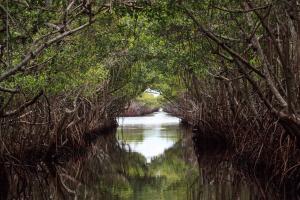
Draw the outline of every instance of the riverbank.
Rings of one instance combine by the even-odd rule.
[[[26,198],[32,191],[25,185],[33,185],[30,181],[34,181],[30,176],[37,178],[37,174],[41,174],[52,179],[57,179],[57,172],[58,166],[64,166],[68,161],[85,155],[93,142],[103,135],[117,127],[116,117],[123,108],[123,103],[114,101],[119,101],[119,99],[107,96],[106,99],[97,98],[93,99],[77,96],[74,101],[67,101],[62,97],[57,96],[50,99],[41,99],[32,106],[26,108],[23,112],[18,115],[1,119],[1,138],[2,144],[0,150],[0,162],[2,174],[0,181],[1,188],[8,188],[4,190],[0,190],[0,199],[5,199],[9,195],[10,199],[17,198]],[[103,105],[108,102],[112,102],[104,107]],[[42,181],[48,181],[47,177]]]
[[[237,199],[239,197],[243,200],[253,197],[262,198],[260,193],[263,188],[259,185],[253,188],[259,180],[260,175],[252,172],[251,164],[240,156],[238,161],[236,156],[235,151],[224,144],[224,139],[217,137],[211,132],[200,133],[194,128],[194,136],[192,141],[192,128],[186,129],[179,123],[179,119],[162,112],[152,115],[136,118],[125,118],[122,125],[116,134],[115,122],[111,123],[107,122],[105,126],[101,125],[102,129],[95,129],[84,133],[81,146],[74,146],[67,142],[63,147],[59,147],[45,158],[36,163],[26,163],[28,165],[2,166],[1,170],[2,174],[0,195],[18,198],[25,197],[35,199],[40,199],[43,195],[54,196],[58,199],[71,199],[77,197],[81,200],[86,194],[86,198],[109,199],[129,199],[135,194],[139,194],[141,199],[149,197],[149,187],[152,195],[159,193],[163,195],[180,195],[180,200],[189,195],[190,200],[202,198],[209,199],[214,195],[225,200]],[[274,195],[279,191],[275,191],[271,194],[272,199],[276,199]],[[160,186],[155,188],[148,180]],[[260,164],[256,162],[257,170],[260,171]],[[18,187],[24,183],[24,189]],[[251,193],[245,192],[246,187]],[[174,188],[170,194],[170,187]],[[166,188],[163,192],[160,188]],[[193,166],[193,173],[190,172]]]
[[[263,199],[297,199],[299,194],[298,187],[300,180],[300,170],[299,166],[300,160],[300,152],[296,145],[295,140],[293,140],[286,135],[285,131],[272,116],[270,113],[266,112],[251,119],[245,120],[241,117],[237,116],[233,118],[232,116],[227,116],[223,113],[216,114],[220,111],[211,108],[211,110],[199,109],[198,112],[191,112],[189,106],[183,103],[168,107],[168,111],[181,118],[185,124],[193,127],[194,131],[194,143],[197,155],[201,156],[203,150],[210,146],[213,151],[216,146],[221,147],[222,151],[229,151],[224,161],[229,160],[236,171],[240,171],[243,176],[248,178],[257,185]],[[211,139],[207,143],[207,138]]]
[[[142,117],[138,121],[132,118],[127,118],[132,121],[127,123],[133,123],[138,127],[142,124],[146,124],[153,125],[153,136],[157,138],[157,124],[161,125],[164,129],[160,129],[161,133],[159,138],[164,141],[166,146],[161,146],[157,139],[154,139],[148,150],[152,155],[153,165],[146,165],[147,156],[127,149],[129,144],[125,144],[126,138],[134,137],[143,140],[150,135],[145,133],[143,129],[134,129],[141,132],[135,132],[131,129],[127,129],[128,132],[124,132],[124,126],[118,130],[119,134],[114,127],[117,124],[107,122],[106,126],[101,125],[102,128],[92,130],[83,134],[82,143],[80,146],[75,146],[67,141],[64,146],[52,148],[53,152],[48,153],[49,157],[40,158],[39,162],[28,161],[26,165],[9,165],[1,166],[1,174],[5,174],[0,178],[0,183],[2,191],[0,189],[0,199],[22,199],[23,197],[29,199],[73,199],[76,197],[79,199],[118,199],[129,199],[128,196],[133,196],[136,191],[147,197],[146,189],[151,188],[156,196],[158,190],[161,194],[176,195],[170,191],[164,191],[146,182],[150,180],[166,188],[179,182],[173,179],[174,176],[183,179],[184,183],[188,184],[188,180],[182,172],[190,173],[190,168],[186,167],[181,155],[183,153],[180,147],[178,128],[178,119],[161,112],[153,115]],[[175,144],[178,140],[176,147],[176,154],[181,153],[178,157],[174,155],[171,160],[164,158],[163,154],[165,150]],[[166,171],[157,178],[157,171],[160,170],[160,164]],[[182,193],[182,187],[176,187],[175,192],[180,189],[180,195],[185,197],[185,188]],[[124,140],[120,141],[116,140],[122,134]],[[168,179],[168,185],[164,182],[166,175]],[[142,186],[145,188],[145,192],[138,189]],[[155,143],[157,146],[156,150],[152,153]],[[158,153],[157,148],[163,148]],[[178,166],[182,168],[178,172]],[[193,171],[197,172],[196,166]],[[140,137],[142,133],[145,137]],[[137,185],[132,185],[135,183],[140,183]]]
[[[226,128],[224,125],[218,126],[215,124],[213,129],[209,128],[197,127],[194,131],[194,144],[197,157],[201,159],[202,155],[208,152],[217,152],[225,155],[220,157],[219,163],[226,163],[236,171],[240,173],[241,176],[255,184],[257,193],[259,193],[260,198],[274,200],[289,199],[294,200],[298,199],[297,195],[299,194],[297,186],[300,180],[299,171],[297,168],[297,164],[299,161],[299,155],[297,150],[289,149],[280,149],[274,147],[280,144],[268,143],[260,144],[258,139],[255,138],[256,135],[262,133],[256,130],[249,131],[248,133],[243,132],[239,133],[239,138],[230,137],[230,135],[238,137],[236,133],[231,132],[228,126]],[[254,138],[248,143],[241,143],[241,140],[244,140],[252,135]],[[234,129],[234,131],[242,131],[239,129]]]
[[[24,149],[23,153],[18,155],[0,155],[1,162],[0,193],[0,199],[6,200],[7,199],[11,199],[31,198],[36,195],[36,190],[35,185],[38,184],[46,190],[52,190],[49,185],[55,185],[56,189],[51,192],[44,194],[58,196],[57,199],[66,199],[70,195],[70,189],[65,185],[61,170],[64,169],[69,162],[74,162],[77,160],[88,156],[94,145],[99,139],[104,137],[108,134],[115,131],[117,127],[116,121],[112,120],[101,124],[97,128],[86,131],[75,141],[70,138],[65,138],[64,144],[58,145],[58,142],[52,141],[49,145],[42,147],[33,147],[28,149]]]

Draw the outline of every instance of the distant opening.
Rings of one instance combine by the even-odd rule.
[[[155,97],[157,97],[161,95],[160,92],[157,91],[149,88],[145,90],[145,93],[147,93],[151,94]]]
[[[157,91],[149,88],[144,91],[144,92],[134,99],[132,100],[131,101],[129,106],[124,112],[121,116],[133,117],[138,116],[142,116],[156,112],[162,110],[161,108],[162,106],[162,95]]]

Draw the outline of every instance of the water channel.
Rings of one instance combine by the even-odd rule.
[[[55,167],[56,176],[49,176],[50,169],[37,172],[22,169],[24,174],[16,170],[17,176],[10,177],[11,181],[9,199],[88,199],[119,200],[234,200],[249,200],[260,199],[254,186],[243,178],[242,174],[234,170],[230,163],[226,161],[226,155],[214,151],[219,148],[215,147],[206,151],[204,147],[195,155],[191,130],[182,126],[179,119],[161,111],[149,115],[140,117],[126,117],[118,119],[119,126],[116,131],[99,137],[82,156],[77,157]],[[26,183],[26,187],[22,187],[23,191],[19,192],[19,186]]]
[[[118,129],[117,136],[119,141],[127,146],[126,150],[140,155],[143,157],[147,167],[149,176],[142,180],[134,180],[136,183],[133,188],[133,195],[127,199],[149,200],[156,199],[168,200],[169,199],[180,200],[187,199],[189,183],[191,180],[195,180],[198,176],[198,166],[196,161],[196,157],[193,152],[193,146],[191,141],[187,134],[192,135],[186,131],[186,136],[183,140],[183,130],[179,125],[180,122],[178,118],[171,116],[164,112],[158,112],[142,117],[132,117],[120,118],[119,121],[120,126]],[[144,181],[147,179],[152,181]]]
[[[257,199],[258,197],[253,188],[242,180],[241,175],[235,172],[228,163],[222,163],[224,154],[219,155],[219,152],[204,152],[205,155],[199,156],[200,166],[194,151],[194,147],[192,139],[192,131],[181,126],[179,119],[161,111],[142,117],[131,117],[119,118],[119,127],[117,133],[118,141],[127,147],[126,150],[140,155],[144,158],[149,175],[138,180],[133,179],[132,190],[132,194],[125,198],[127,200],[152,200],[156,199],[167,200],[175,200],[198,199],[208,200],[219,199],[226,200],[237,199],[244,200]],[[151,178],[149,182],[144,180]]]

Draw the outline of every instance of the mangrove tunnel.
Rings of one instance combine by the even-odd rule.
[[[300,0],[90,0],[0,0],[0,200],[72,200],[269,200],[300,200]]]

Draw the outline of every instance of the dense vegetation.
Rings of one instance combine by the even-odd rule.
[[[1,37],[1,122],[1,136],[6,145],[1,147],[1,153],[15,156],[21,160],[29,158],[22,154],[27,151],[31,152],[33,148],[40,152],[46,152],[69,143],[73,145],[82,143],[82,136],[85,132],[106,126],[110,126],[129,100],[144,91],[151,80],[146,74],[146,69],[138,59],[134,40],[135,34],[128,24],[134,5],[130,3],[114,2],[110,4],[102,2],[70,1],[34,1],[30,2],[12,1],[1,4]]]
[[[162,105],[161,106],[162,100],[163,99],[159,96],[155,96],[152,94],[148,92],[143,92],[142,94],[138,96],[134,99],[130,101],[129,105],[121,115],[122,116],[141,116],[155,112],[159,110]]]
[[[159,91],[168,103],[165,109],[182,118],[191,125],[197,127],[199,133],[207,133],[219,135],[233,151],[233,158],[241,168],[245,168],[244,163],[248,162],[250,171],[263,171],[268,177],[260,187],[267,191],[271,186],[282,191],[292,190],[291,195],[297,191],[300,175],[299,166],[300,128],[300,69],[300,23],[299,2],[295,0],[276,0],[174,1],[137,1],[65,0],[53,1],[7,0],[0,3],[0,137],[2,144],[0,148],[1,163],[11,167],[27,163],[48,163],[57,162],[55,152],[66,147],[84,145],[84,135],[89,132],[114,125],[114,119],[122,113],[130,101],[149,88]]]

